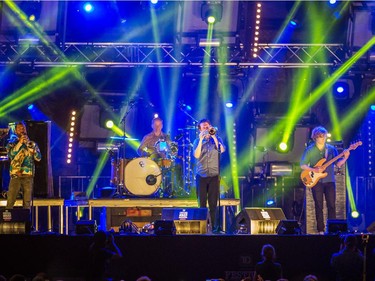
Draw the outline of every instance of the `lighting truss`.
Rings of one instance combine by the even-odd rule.
[[[6,43],[0,44],[0,65],[17,64],[27,64],[32,62],[35,67],[62,67],[83,65],[87,67],[135,67],[139,66],[154,67],[187,67],[196,66],[200,67],[233,66],[246,68],[255,67],[295,67],[333,66],[343,63],[345,55],[342,44],[259,44],[259,56],[255,59],[250,57],[241,46],[228,46],[212,47],[208,49],[194,45],[177,45],[166,43],[81,43],[69,42],[60,47],[61,52],[57,53],[52,48],[42,45],[18,45]],[[228,54],[226,61],[219,60],[219,48],[227,48]],[[209,59],[204,62],[205,56]]]

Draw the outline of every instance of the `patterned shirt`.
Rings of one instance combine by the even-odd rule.
[[[34,161],[41,161],[41,154],[39,148],[37,144],[35,144],[28,146],[20,142],[11,140],[6,147],[9,159],[10,159],[10,173],[11,177],[30,176],[34,176]]]

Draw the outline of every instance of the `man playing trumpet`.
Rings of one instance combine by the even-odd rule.
[[[14,206],[18,193],[22,187],[23,193],[23,208],[27,208],[30,209],[31,203],[33,184],[33,180],[35,171],[34,165],[34,161],[41,161],[41,154],[38,145],[34,142],[30,140],[27,134],[26,125],[22,122],[17,122],[15,126],[14,134],[11,136],[6,148],[10,162],[10,181],[7,196],[7,204],[6,208],[10,209]]]
[[[205,208],[207,205],[207,198],[208,202],[211,222],[211,226],[215,226],[216,210],[220,189],[220,165],[219,160],[220,154],[226,150],[221,139],[217,136],[215,128],[211,126],[210,120],[203,119],[198,122],[198,128],[200,133],[198,138],[194,141],[193,148],[194,157],[197,159],[196,171],[197,193],[200,208]],[[215,227],[211,228],[215,231]]]

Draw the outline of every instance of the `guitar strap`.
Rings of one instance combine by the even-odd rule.
[[[326,146],[325,153],[325,158],[327,161],[328,157],[328,149]]]

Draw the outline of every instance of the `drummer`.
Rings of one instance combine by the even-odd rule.
[[[170,142],[170,136],[162,132],[163,124],[163,120],[159,117],[155,117],[157,118],[152,119],[151,126],[153,131],[148,134],[144,136],[139,147],[137,151],[139,156],[144,157],[149,157],[152,159],[159,159],[166,158],[167,143]]]

